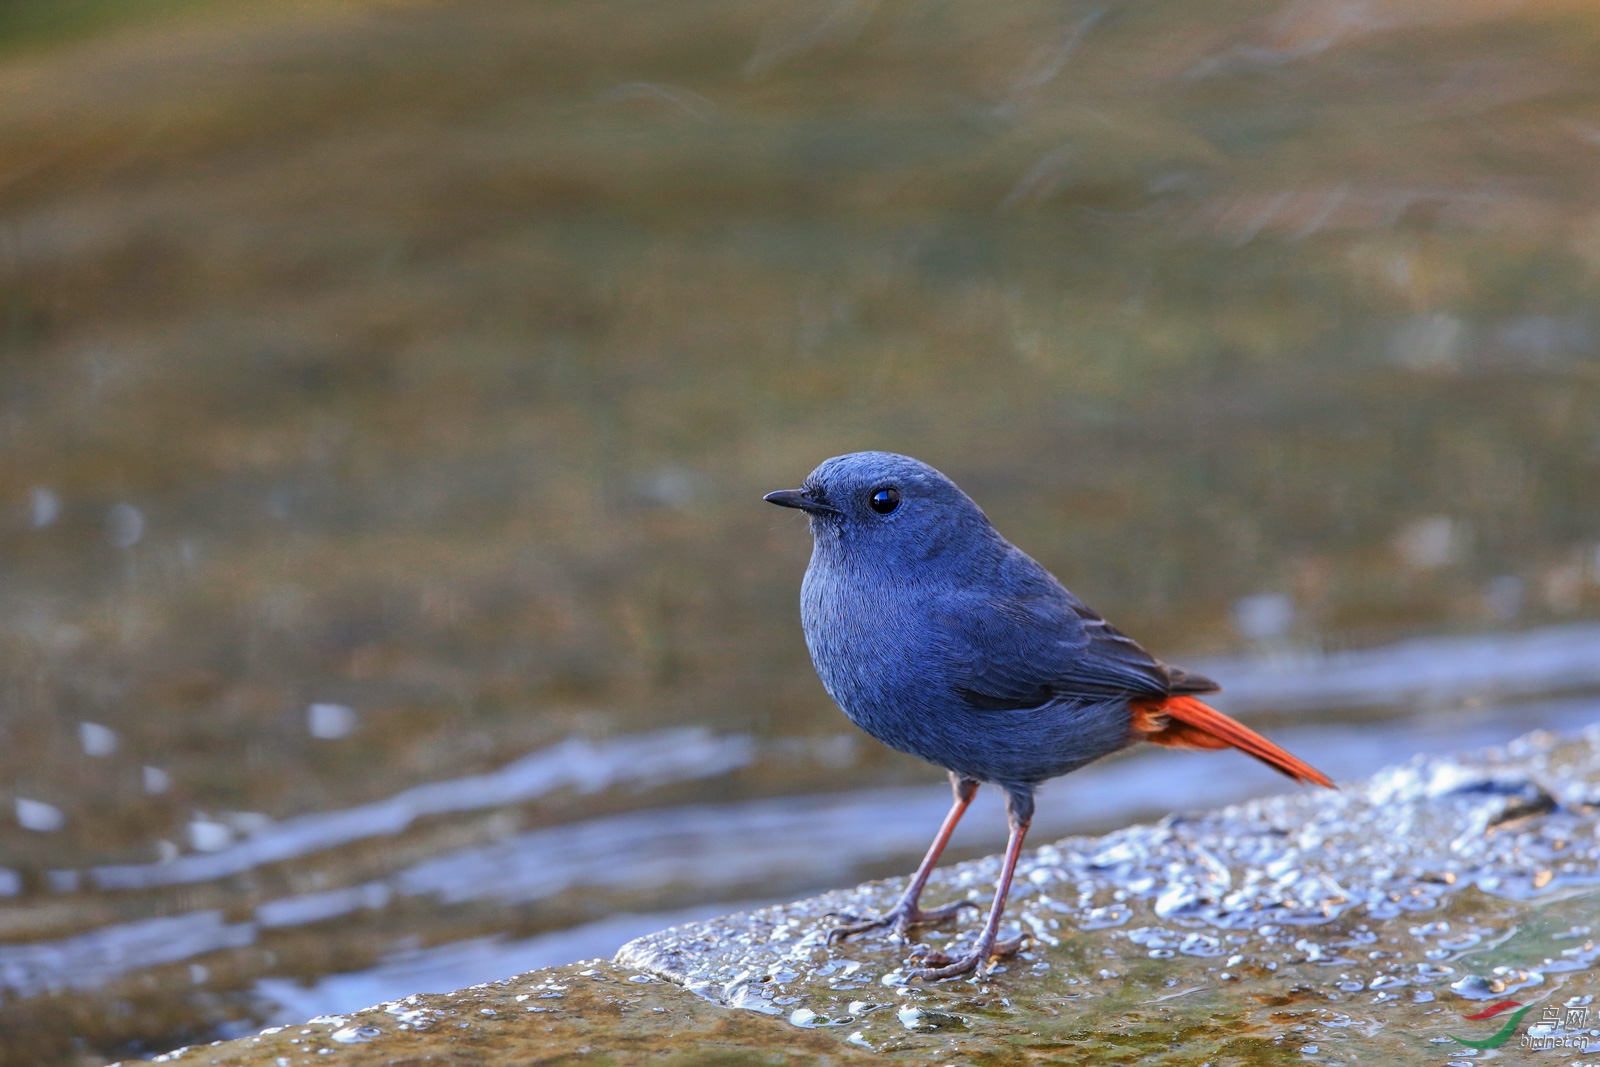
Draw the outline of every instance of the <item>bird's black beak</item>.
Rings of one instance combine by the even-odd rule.
[[[823,502],[814,499],[804,490],[781,490],[764,495],[764,500],[775,505],[802,510],[810,514],[838,514],[838,510]]]

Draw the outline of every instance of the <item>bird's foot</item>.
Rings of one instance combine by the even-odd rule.
[[[836,914],[837,918],[846,919],[845,923],[831,928],[827,934],[827,943],[831,944],[857,934],[889,926],[893,937],[904,941],[913,927],[942,923],[956,917],[964,907],[980,908],[976,902],[964,899],[937,908],[925,909],[903,901],[887,912],[877,916],[864,917]]]
[[[910,980],[936,981],[962,976],[976,971],[986,973],[992,959],[1009,957],[1021,950],[1022,936],[987,944],[980,943],[971,953],[957,957],[941,951],[919,946],[914,948],[908,963],[923,964],[906,971],[906,978]]]

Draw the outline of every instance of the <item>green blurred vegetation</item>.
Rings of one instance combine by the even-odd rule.
[[[7,0],[0,7],[0,59],[25,51],[62,44],[122,29],[163,22],[178,15],[216,5],[215,0]]]

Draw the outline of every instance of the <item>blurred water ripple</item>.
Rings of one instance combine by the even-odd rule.
[[[492,773],[420,785],[382,801],[340,811],[304,815],[268,825],[246,842],[206,854],[185,856],[153,864],[96,867],[89,873],[99,889],[139,889],[216,879],[246,871],[261,864],[278,862],[375,836],[400,833],[421,817],[493,808],[527,802],[564,787],[591,794],[618,785],[646,787],[723,774],[751,763],[755,746],[749,737],[715,737],[702,728],[687,728],[594,743],[577,737],[512,762]]]

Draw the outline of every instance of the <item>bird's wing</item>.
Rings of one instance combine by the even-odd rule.
[[[1162,696],[1172,691],[1173,677],[1170,670],[1070,594],[1040,568],[1044,579],[1006,585],[1017,591],[1000,594],[973,591],[954,596],[937,620],[947,639],[948,662],[955,664],[949,683],[958,698],[972,708],[984,710],[1023,710],[1065,700],[1089,702],[1128,696]]]

